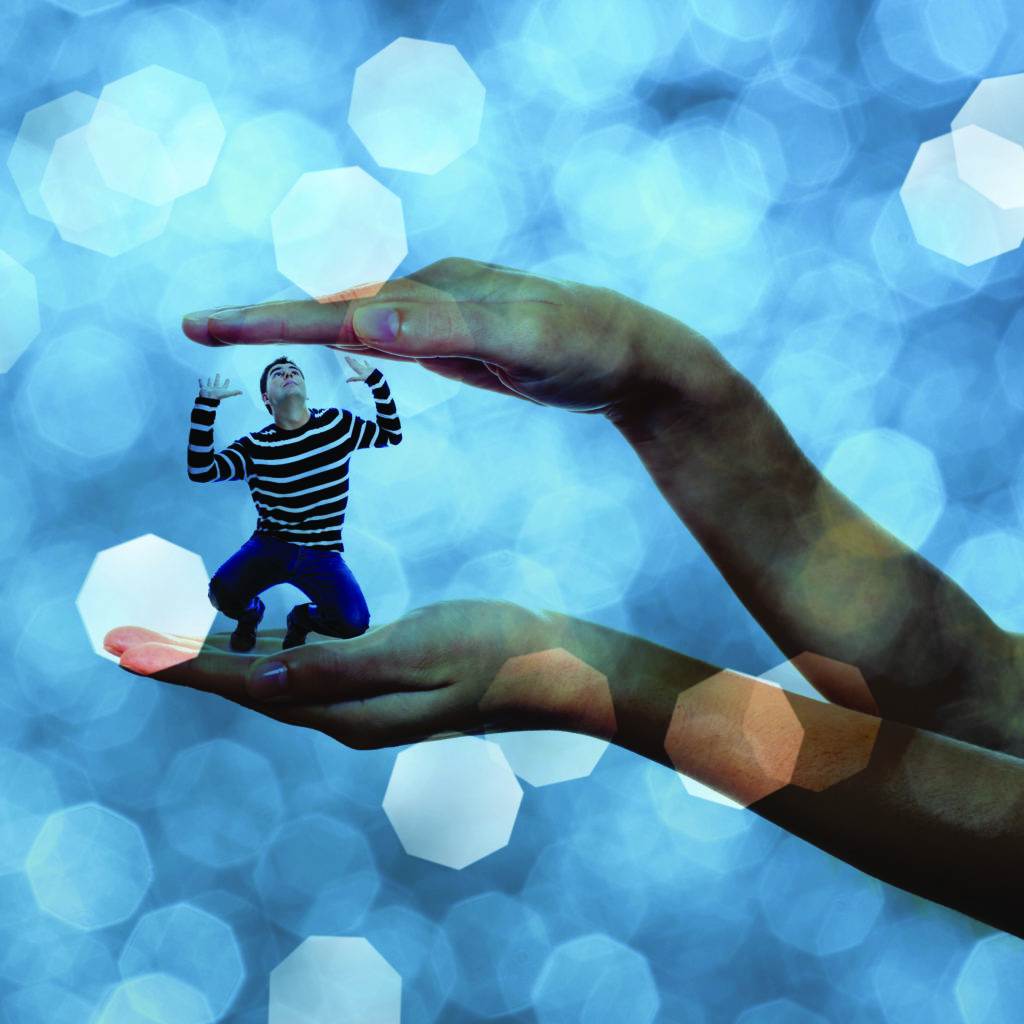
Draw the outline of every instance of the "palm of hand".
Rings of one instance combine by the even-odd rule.
[[[225,378],[221,384],[219,372],[214,378],[208,378],[205,383],[202,378],[199,378],[199,393],[201,397],[213,399],[221,399],[242,394],[242,390],[235,388],[230,388],[230,378]]]
[[[283,722],[316,729],[355,749],[371,749],[461,733],[569,727],[573,712],[558,695],[558,658],[546,676],[543,659],[556,645],[546,618],[506,601],[448,601],[421,608],[352,640],[327,640],[280,652],[278,637],[262,632],[257,654],[245,656],[229,652],[227,634],[212,635],[206,641],[165,635],[136,627],[120,627],[107,634],[105,645],[127,670],[217,694]],[[255,696],[252,685],[254,671],[270,660],[287,666],[287,687],[271,698]],[[520,670],[525,656],[530,670]]]
[[[371,364],[366,360],[355,358],[350,356],[346,356],[346,361],[355,376],[347,378],[347,382],[360,381],[365,381],[373,371]]]

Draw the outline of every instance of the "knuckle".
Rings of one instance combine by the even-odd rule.
[[[430,269],[443,274],[456,273],[467,268],[469,261],[461,257],[445,257],[432,264]]]

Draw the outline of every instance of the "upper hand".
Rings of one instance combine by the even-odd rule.
[[[545,617],[508,602],[474,600],[445,602],[424,607],[353,639],[318,642],[282,651],[279,639],[264,633],[259,640],[261,654],[241,655],[228,651],[226,635],[211,636],[205,644],[197,639],[174,637],[131,626],[118,627],[105,636],[105,649],[119,656],[121,666],[131,672],[214,693],[284,722],[315,728],[353,748],[368,749],[408,743],[445,734],[542,728],[586,731],[580,720],[579,679],[566,686],[566,652],[559,650],[552,626]],[[261,671],[276,665],[285,667],[283,682],[260,686]]]
[[[631,403],[644,404],[673,377],[687,378],[704,387],[728,366],[703,338],[674,320],[610,290],[551,280],[491,264],[453,258],[435,263],[407,277],[315,300],[287,301],[196,312],[185,317],[182,328],[191,339],[206,344],[314,343],[387,358],[412,359],[441,375],[502,393],[571,410],[608,413]]]
[[[242,390],[229,388],[230,379],[226,378],[221,384],[219,372],[215,377],[207,379],[205,383],[202,378],[198,378],[199,386],[199,395],[204,398],[221,399],[242,394]]]

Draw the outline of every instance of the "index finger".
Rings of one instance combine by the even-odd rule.
[[[239,343],[248,344],[266,344],[282,342],[316,344],[345,342],[352,343],[357,341],[351,330],[348,302],[321,303],[311,299],[281,301],[234,308],[228,313],[224,310],[201,310],[184,315],[181,330],[193,341],[210,346]]]
[[[112,644],[107,648],[120,654],[119,665],[129,671],[178,685],[216,694],[247,706],[263,700],[293,704],[317,704],[361,701],[389,694],[438,688],[400,643],[396,644],[386,626],[350,640],[310,643],[297,648],[254,655],[233,653],[208,645],[201,646],[149,630],[135,630],[133,636],[126,627],[116,632],[121,644]]]
[[[126,648],[120,654],[119,663],[122,668],[134,673],[174,684],[217,694],[235,701],[244,702],[250,700],[245,685],[251,665],[259,659],[251,656],[229,653],[208,646],[197,651],[194,647],[174,643],[168,638],[162,640],[147,638],[142,642]]]
[[[193,341],[212,346],[223,344],[265,344],[283,342],[303,344],[320,344],[341,343],[363,347],[352,329],[351,316],[353,305],[361,300],[388,302],[434,299],[452,301],[454,295],[409,276],[386,282],[359,286],[316,298],[275,301],[246,305],[220,307],[190,312],[182,318],[182,331]]]

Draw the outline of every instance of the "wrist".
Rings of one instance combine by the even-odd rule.
[[[681,322],[658,311],[624,298],[631,307],[630,315],[621,318],[630,360],[622,396],[604,414],[633,445],[641,444],[677,430],[692,438],[695,431],[713,435],[715,423],[723,416],[734,415],[748,406],[752,386],[728,362],[706,338]]]
[[[717,673],[718,668],[649,641],[556,612],[544,612],[548,643],[587,670],[577,670],[577,680],[585,679],[587,684],[558,690],[562,728],[605,739],[653,761],[670,764],[664,743],[680,694]]]

